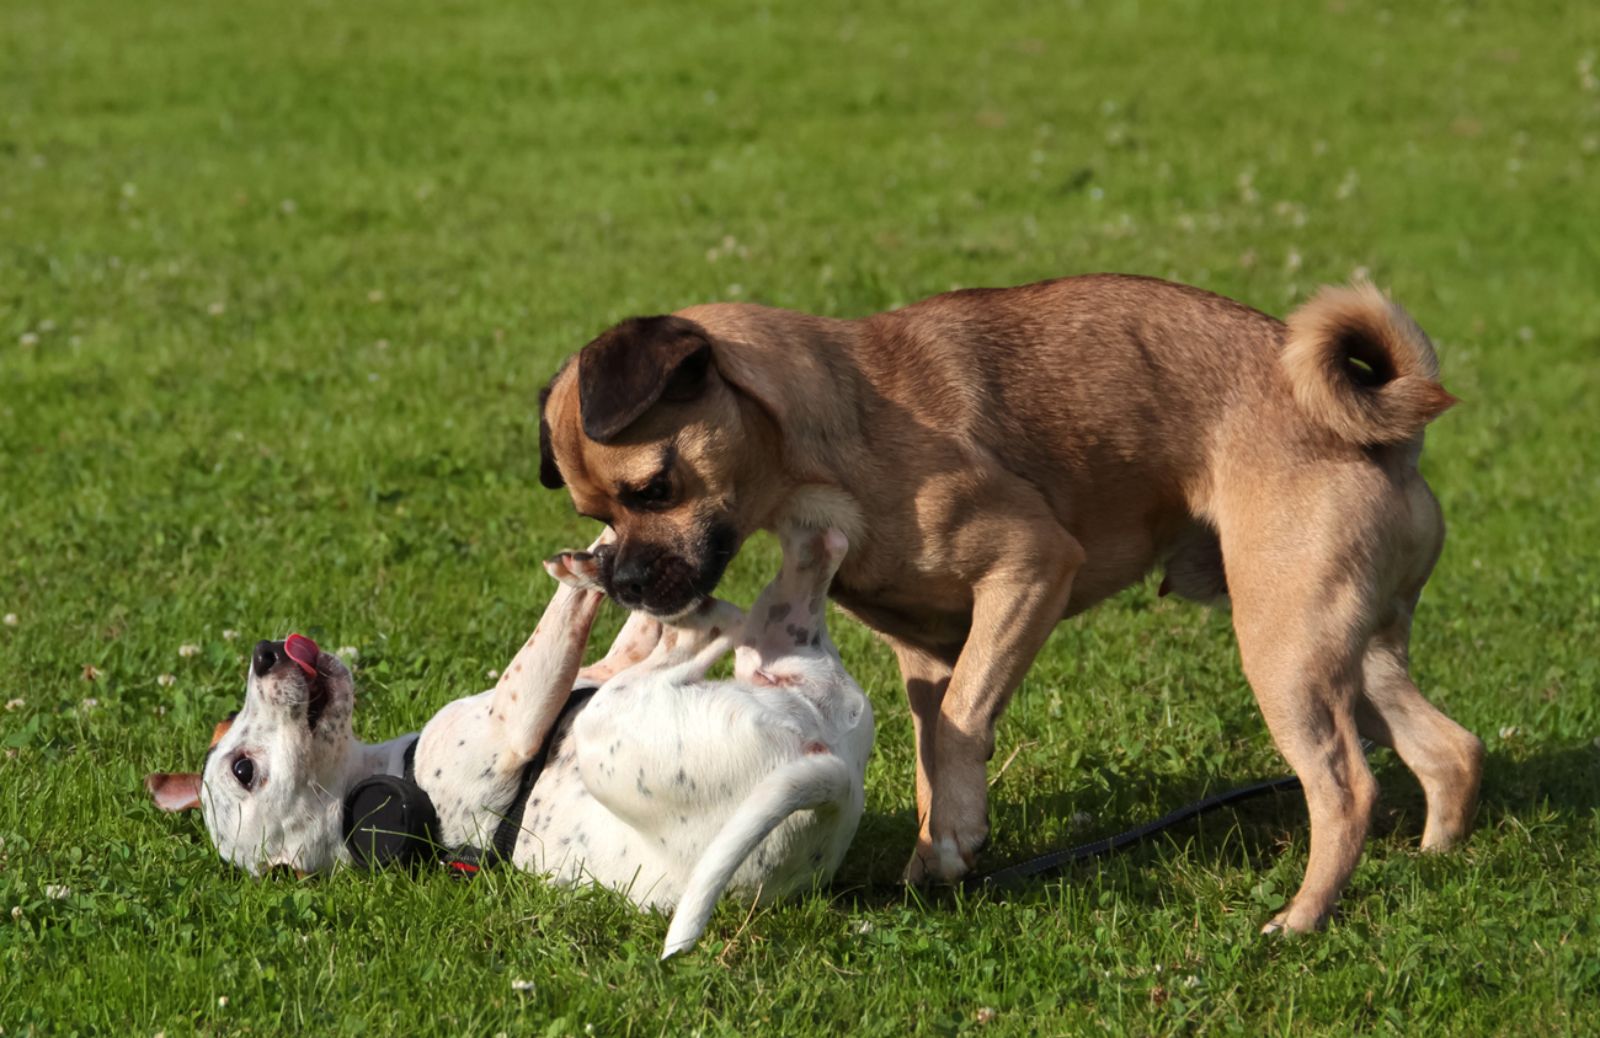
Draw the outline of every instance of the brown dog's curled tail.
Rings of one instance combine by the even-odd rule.
[[[1296,401],[1309,416],[1345,440],[1362,445],[1399,444],[1419,435],[1426,425],[1458,401],[1440,385],[1438,360],[1430,340],[1402,308],[1393,303],[1369,283],[1359,282],[1349,287],[1326,287],[1287,319],[1288,331],[1282,358]]]

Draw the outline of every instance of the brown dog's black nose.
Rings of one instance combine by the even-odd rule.
[[[610,593],[619,603],[630,608],[639,608],[644,602],[645,589],[651,578],[651,562],[636,555],[616,560],[611,572]]]
[[[252,667],[254,674],[258,677],[265,677],[283,657],[283,643],[263,640],[258,642],[254,650]]]

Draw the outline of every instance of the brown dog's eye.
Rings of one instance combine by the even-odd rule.
[[[672,489],[670,477],[667,473],[660,473],[642,487],[628,489],[619,495],[625,507],[637,510],[658,510],[670,504],[672,497]]]

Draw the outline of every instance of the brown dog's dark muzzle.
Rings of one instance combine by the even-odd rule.
[[[600,561],[602,583],[608,595],[620,604],[632,610],[641,610],[666,619],[682,614],[714,591],[737,548],[738,538],[732,528],[716,525],[706,534],[697,560],[692,560],[659,545],[622,543],[602,546],[596,553]]]

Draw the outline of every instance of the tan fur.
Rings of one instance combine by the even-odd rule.
[[[1347,288],[1326,287],[1291,317],[1282,359],[1297,400],[1309,416],[1351,443],[1399,443],[1418,435],[1424,426],[1457,401],[1438,384],[1439,370],[1435,352],[1428,338],[1403,310],[1386,299],[1371,284],[1362,282]],[[1350,339],[1361,340],[1378,356],[1387,357],[1395,367],[1394,379],[1376,390],[1363,391],[1339,374],[1351,358],[1346,345]]]
[[[698,397],[657,403],[604,445],[584,436],[573,364],[551,383],[545,415],[554,465],[581,511],[613,526],[620,546],[655,540],[689,553],[708,522],[727,521],[743,536],[792,516],[847,527],[854,549],[834,580],[833,597],[884,636],[898,656],[917,734],[917,800],[922,829],[906,878],[952,880],[968,870],[987,834],[985,767],[993,748],[993,724],[1055,624],[1165,566],[1168,589],[1201,601],[1231,595],[1244,666],[1278,746],[1304,781],[1313,824],[1311,857],[1302,891],[1272,925],[1307,930],[1324,921],[1360,853],[1375,787],[1358,744],[1362,735],[1393,745],[1422,781],[1430,806],[1424,846],[1445,846],[1464,836],[1475,803],[1481,745],[1422,699],[1406,675],[1405,646],[1412,608],[1442,545],[1443,520],[1416,467],[1423,425],[1449,405],[1429,342],[1404,313],[1368,286],[1324,292],[1284,323],[1220,296],[1152,279],[1098,274],[1007,289],[957,291],[863,320],[837,320],[739,303],[691,307],[677,315],[701,326],[715,361]],[[648,512],[626,506],[620,487],[647,474],[669,446],[676,449],[671,503]]]

